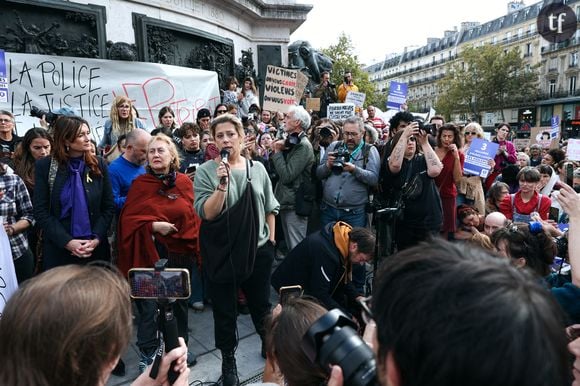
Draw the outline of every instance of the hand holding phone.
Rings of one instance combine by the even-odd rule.
[[[299,285],[295,285],[293,286],[289,286],[281,287],[279,291],[279,303],[283,306],[286,304],[289,299],[302,296],[303,292],[303,288]]]

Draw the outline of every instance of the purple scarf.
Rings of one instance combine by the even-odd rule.
[[[69,168],[70,174],[64,185],[60,196],[61,206],[61,220],[67,217],[71,216],[71,234],[74,239],[91,239],[93,234],[90,221],[88,208],[82,177],[85,168],[85,164],[82,158],[71,158],[69,161]]]

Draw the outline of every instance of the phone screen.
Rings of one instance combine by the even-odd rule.
[[[173,268],[160,271],[156,271],[152,268],[136,268],[129,270],[129,282],[131,290],[131,297],[141,299],[155,299],[159,298],[166,299],[187,299],[190,295],[190,287],[189,272],[185,269],[179,269]]]
[[[297,285],[293,286],[281,287],[279,291],[280,298],[279,299],[280,304],[283,306],[287,303],[288,299],[295,297],[299,297],[302,295],[303,291],[301,286],[300,285]]]
[[[196,171],[198,164],[191,164],[185,171],[186,174],[189,174]]]
[[[573,187],[573,181],[574,167],[572,163],[568,163],[567,165],[566,163],[566,184],[572,187]]]
[[[554,207],[551,207],[549,211],[549,219],[554,221],[557,222],[558,222],[559,218],[559,209]]]

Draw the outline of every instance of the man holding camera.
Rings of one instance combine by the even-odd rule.
[[[323,71],[321,74],[321,82],[318,87],[314,90],[313,97],[320,99],[320,109],[318,114],[320,118],[327,118],[327,109],[328,105],[332,103],[336,103],[337,97],[336,85],[330,82],[330,73],[327,71]]]
[[[322,180],[323,195],[321,207],[321,225],[336,221],[344,221],[354,227],[365,227],[367,218],[365,209],[369,201],[369,190],[377,184],[380,170],[380,158],[377,150],[374,146],[364,143],[364,126],[362,119],[353,116],[345,120],[343,126],[344,141],[337,141],[332,143],[323,157],[321,163],[317,168],[317,177]],[[354,269],[354,275],[353,280],[357,289],[363,293],[365,268],[361,266]]]
[[[279,179],[275,189],[275,196],[280,204],[280,212],[281,224],[288,250],[292,250],[296,245],[306,237],[308,218],[308,214],[296,213],[296,204],[298,200],[303,201],[303,197],[297,197],[297,193],[301,185],[310,183],[310,173],[314,160],[313,148],[305,133],[310,126],[311,118],[307,111],[302,106],[292,106],[286,114],[284,129],[287,134],[287,139],[275,141],[272,145],[274,153],[271,160]]]
[[[350,70],[346,70],[344,76],[344,81],[338,88],[338,99],[339,103],[344,103],[347,95],[349,91],[357,92],[359,91],[358,86],[355,85],[352,78],[352,74]]]
[[[354,302],[360,295],[354,288],[350,279],[352,268],[371,260],[374,252],[375,237],[372,231],[367,228],[353,227],[343,222],[325,224],[322,229],[309,235],[291,251],[273,273],[271,279],[271,283],[275,290],[279,291],[281,287],[299,285],[303,288],[305,294],[315,297],[328,309],[339,308],[344,311],[353,310]]]

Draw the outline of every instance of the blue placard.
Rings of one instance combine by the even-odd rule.
[[[405,103],[407,98],[408,87],[407,83],[403,83],[391,81],[389,93],[386,105],[387,110],[390,109],[400,110],[401,105]]]
[[[500,145],[494,142],[479,138],[475,138],[472,142],[465,156],[464,169],[464,173],[479,176],[485,178],[489,175],[490,168],[488,161],[494,158]]]
[[[5,56],[5,51],[0,48],[0,103],[8,103],[8,85],[6,65]]]

